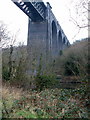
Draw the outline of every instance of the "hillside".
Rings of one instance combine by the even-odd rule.
[[[85,118],[89,119],[89,109],[88,109],[90,105],[89,101],[89,97],[88,78],[88,40],[81,40],[83,41],[76,42],[69,47],[69,48],[62,51],[62,55],[59,55],[55,60],[51,62],[46,64],[47,65],[44,70],[43,67],[42,57],[41,55],[39,61],[38,66],[37,63],[34,59],[32,65],[33,71],[34,71],[37,65],[37,70],[36,74],[28,74],[27,69],[29,65],[29,63],[27,55],[26,46],[21,46],[17,48],[5,49],[3,51],[3,71],[2,69],[3,75],[3,118],[81,118],[81,119]],[[80,82],[79,86],[77,86],[77,84],[75,88],[67,88],[67,84],[68,82],[73,84],[70,85],[75,85],[74,82]],[[66,83],[66,87],[62,88],[62,86],[60,82],[64,82],[65,85]]]

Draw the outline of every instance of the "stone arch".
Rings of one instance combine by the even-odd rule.
[[[57,27],[55,21],[52,21],[52,48],[53,54],[56,54],[57,50]]]
[[[59,50],[62,50],[62,35],[60,30],[59,29],[58,36],[58,42]]]
[[[66,42],[65,36],[63,39],[63,44],[67,43]]]

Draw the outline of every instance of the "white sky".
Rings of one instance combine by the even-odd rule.
[[[28,18],[14,3],[10,0],[0,0],[0,21],[2,21],[6,24],[9,31],[10,31],[11,35],[17,35],[17,40],[20,42],[24,42],[25,44],[27,43],[27,39],[28,25]],[[42,0],[45,2],[49,2],[51,4],[52,8],[52,10],[54,14],[59,22],[63,30],[70,42],[71,43],[77,39],[80,39],[88,36],[86,35],[88,34],[86,29],[81,30],[81,31],[74,39],[73,37],[78,33],[78,29],[76,27],[69,19],[70,19],[70,15],[69,8],[72,10],[73,11],[71,11],[74,17],[75,12],[73,8],[73,4],[72,0]],[[73,0],[75,4],[75,2],[78,0]]]

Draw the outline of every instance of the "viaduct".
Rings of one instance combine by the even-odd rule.
[[[27,43],[28,53],[30,57],[31,55],[33,59],[34,58],[38,50],[40,54],[41,53],[44,53],[44,57],[45,55],[47,59],[48,58],[48,54],[52,56],[53,57],[57,56],[60,52],[61,50],[65,49],[65,48],[70,46],[70,45],[69,41],[64,33],[64,32],[61,27],[57,20],[52,11],[52,7],[50,5],[48,1],[46,6],[42,0],[12,0],[28,17],[29,18],[28,27],[28,38]],[[35,53],[32,53],[35,49],[36,50]],[[34,50],[32,50],[33,48]],[[32,56],[34,55],[34,57]]]

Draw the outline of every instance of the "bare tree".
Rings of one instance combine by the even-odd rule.
[[[76,19],[73,18],[70,11],[70,18],[73,22],[76,26],[77,24],[77,27],[81,28],[85,28],[88,27],[88,20],[90,20],[88,17],[88,12],[90,12],[89,3],[89,1],[87,0],[80,0],[76,2],[74,6],[75,6],[76,15]],[[70,10],[70,9],[69,8],[69,10]]]
[[[0,23],[0,47],[2,47],[8,44],[10,39],[9,32],[7,31],[7,27],[1,20]]]
[[[82,29],[85,30],[87,30],[88,31],[90,27],[90,23],[89,25],[90,20],[89,16],[90,12],[90,4],[89,0],[71,0],[71,7],[72,5],[71,9],[69,6],[70,19],[69,19],[72,23],[73,21],[73,23],[77,28],[78,30],[75,36],[73,37],[75,38],[77,34],[78,36],[78,33],[80,33]],[[73,12],[72,10],[73,7]]]

